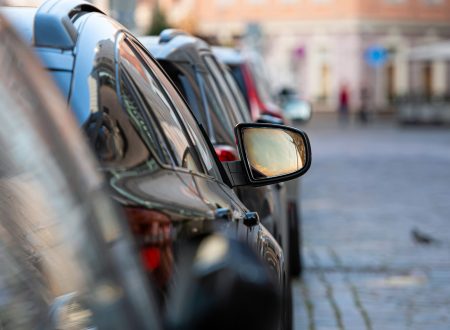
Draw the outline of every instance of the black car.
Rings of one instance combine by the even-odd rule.
[[[277,311],[278,294],[263,264],[246,246],[220,233],[215,233],[202,240],[199,247],[186,245],[183,257],[188,263],[179,271],[180,283],[170,300],[171,312],[163,320],[154,299],[151,288],[143,273],[128,227],[104,192],[102,179],[95,170],[94,160],[80,133],[75,121],[48,75],[5,21],[0,16],[0,116],[2,127],[0,131],[0,244],[0,326],[2,330],[40,329],[44,330],[65,329],[119,329],[166,330],[239,329],[257,328],[271,330],[279,317]],[[258,309],[263,314],[256,318],[246,318],[248,305]],[[235,322],[228,315],[234,315],[240,322]],[[203,295],[212,288],[215,294]]]
[[[273,122],[279,120],[283,122],[290,119],[283,116],[281,111],[273,99],[270,91],[268,78],[265,74],[264,65],[261,58],[257,53],[249,51],[242,51],[233,48],[216,46],[211,48],[215,56],[228,67],[244,98],[250,110],[251,116],[254,121],[267,122]],[[299,200],[300,192],[300,182],[295,181],[291,181],[286,184],[286,198],[282,198],[283,202],[287,201],[288,225],[289,238],[283,246],[290,268],[290,274],[294,276],[301,276],[303,268],[302,253],[301,217]]]
[[[29,48],[25,46],[0,15],[0,264],[0,328],[7,330],[30,329],[142,329],[157,330],[161,329],[158,310],[143,272],[128,227],[105,193],[102,178],[95,169],[95,161],[64,101],[48,74],[42,69]]]
[[[244,122],[251,122],[250,113],[237,84],[227,67],[218,62],[210,47],[205,41],[179,30],[168,29],[161,32],[160,36],[141,37],[140,40],[163,67],[186,99],[197,119],[205,128],[214,146],[216,153],[220,161],[236,161],[239,157],[235,144],[234,127],[238,124]],[[285,263],[287,273],[298,275],[299,251],[297,226],[292,230],[292,224],[296,224],[296,219],[289,210],[285,185],[278,185],[259,187],[236,187],[236,193],[246,206],[258,212],[263,224],[279,242],[289,263]],[[266,114],[265,121],[272,117]]]
[[[251,122],[247,107],[238,87],[230,74],[222,64],[218,62],[212,53],[209,45],[203,40],[178,30],[168,29],[161,32],[160,36],[141,37],[140,40],[165,70],[184,97],[197,119],[206,130],[220,161],[225,162],[240,160],[235,140],[234,128],[237,124]],[[283,186],[265,186],[263,187],[236,187],[235,191],[243,203],[251,209],[258,212],[262,223],[278,241],[286,255],[288,246],[286,225],[285,192]]]
[[[264,185],[291,179],[305,173],[310,165],[310,148],[306,135],[300,131],[282,126],[245,124],[237,127],[236,132],[242,161],[231,162],[224,168],[216,158],[212,147],[185,103],[158,64],[138,41],[123,27],[87,2],[50,0],[38,8],[6,8],[2,10],[9,17],[25,39],[31,42],[46,68],[51,72],[84,130],[96,154],[114,197],[124,210],[139,246],[144,264],[164,296],[176,270],[174,261],[177,257],[179,243],[211,232],[211,227],[220,225],[253,248],[264,259],[283,290],[287,292],[283,252],[277,242],[259,222],[257,214],[248,210],[233,192],[232,187],[239,185]],[[262,157],[261,148],[268,150],[277,157]],[[291,326],[285,317],[282,322],[285,329]],[[287,155],[275,155],[282,150]]]

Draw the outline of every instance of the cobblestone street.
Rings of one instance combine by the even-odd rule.
[[[311,139],[313,154],[312,168],[302,181],[301,193],[305,270],[304,280],[293,282],[295,328],[312,330],[333,329],[371,329],[382,330],[423,329],[450,330],[450,129],[441,127],[401,127],[391,123],[372,123],[365,127],[352,123],[341,126],[333,116],[317,116],[304,127]]]

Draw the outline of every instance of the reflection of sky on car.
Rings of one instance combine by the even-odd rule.
[[[270,177],[292,173],[302,168],[304,163],[304,148],[302,139],[294,133],[283,130],[267,128],[249,128],[244,130],[244,139],[248,158],[251,166],[262,175]]]
[[[190,154],[187,149],[189,145],[183,133],[178,126],[172,124],[175,123],[179,123],[178,119],[173,111],[171,111],[171,106],[161,88],[147,68],[143,68],[141,62],[135,63],[128,68],[130,70],[137,70],[138,75],[133,76],[138,79],[137,84],[141,86],[144,91],[147,90],[153,93],[147,93],[144,96],[150,108],[154,113],[158,113],[158,118],[161,118],[160,124],[168,139],[168,142],[171,146],[176,156]],[[190,158],[181,157],[178,161],[180,166],[183,166],[195,171],[200,171],[190,155]],[[140,69],[134,69],[137,65]],[[122,59],[125,61],[129,59],[128,58]]]

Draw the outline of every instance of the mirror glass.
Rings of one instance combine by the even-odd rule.
[[[307,156],[306,147],[306,143],[302,135],[297,132],[280,128],[253,127],[243,129],[242,134],[242,138],[247,158],[248,163],[251,169],[253,179],[258,180],[291,174],[300,170],[306,165]]]

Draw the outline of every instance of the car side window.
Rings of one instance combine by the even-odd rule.
[[[125,79],[129,80],[140,100],[137,104],[141,107],[141,111],[147,118],[151,118],[153,125],[159,129],[165,137],[165,141],[170,148],[176,166],[182,167],[195,172],[204,172],[195,149],[191,144],[186,135],[183,127],[173,110],[170,102],[163,90],[158,79],[138,53],[133,48],[127,39],[123,38],[119,40],[118,48],[120,71],[121,79]]]
[[[212,76],[221,92],[225,101],[227,107],[229,111],[228,112],[229,116],[232,121],[233,126],[237,125],[241,120],[237,115],[235,110],[239,108],[226,82],[219,66],[217,62],[211,57],[211,56],[207,55],[203,57],[208,68],[212,75]]]
[[[190,75],[183,66],[176,66],[170,62],[163,60],[158,61],[161,66],[168,74],[172,81],[178,89],[182,94],[190,106],[190,108],[194,114],[195,117],[198,118],[200,123],[206,123],[206,119],[203,114],[201,100],[201,92],[195,80],[195,76]]]
[[[246,86],[245,79],[242,66],[238,64],[239,65],[229,65],[228,67],[230,68],[232,76],[237,83],[240,90],[242,94],[243,95],[247,105],[247,107],[249,107],[248,100],[248,96]]]
[[[232,146],[235,144],[234,129],[231,119],[228,114],[220,92],[212,76],[208,73],[203,73],[198,76],[200,82],[205,87],[207,103],[208,105],[210,118],[215,136],[216,142],[219,144],[224,144]]]
[[[95,87],[94,90],[98,91],[96,99],[92,105],[97,111],[93,111],[91,115],[83,126],[88,136],[89,140],[102,167],[106,168],[123,169],[123,170],[137,167],[150,161],[154,161],[154,156],[149,152],[149,147],[155,144],[144,140],[143,137],[146,130],[140,119],[133,115],[133,111],[128,107],[124,109],[116,92],[117,88],[117,83],[114,68],[107,64],[103,65],[100,63],[91,75],[89,83]]]
[[[242,122],[251,122],[250,111],[245,100],[243,95],[241,92],[237,83],[232,76],[229,68],[224,66],[223,69],[224,76],[229,87],[234,96],[238,106],[239,113],[241,117]]]
[[[159,66],[148,58],[148,64],[152,70],[157,76],[163,87],[170,97],[187,130],[190,137],[193,142],[208,173],[215,178],[221,178],[210,149],[207,142],[204,140],[203,135],[195,119],[187,105],[166,75],[159,67]],[[144,51],[136,44],[136,49],[140,52],[143,58],[147,57]],[[188,93],[195,91],[188,88]],[[183,74],[183,77],[187,78]]]

